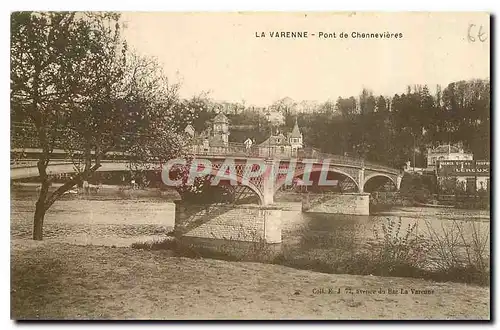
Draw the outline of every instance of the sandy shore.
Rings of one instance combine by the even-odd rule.
[[[436,283],[417,279],[325,274],[274,265],[172,257],[168,251],[146,251],[123,247],[81,246],[67,244],[13,239],[11,252],[12,284],[11,292],[12,304],[12,318],[19,319],[489,319],[489,288],[453,283]]]
[[[11,201],[11,317],[17,319],[486,319],[490,317],[489,288],[455,283],[437,283],[417,279],[325,274],[275,265],[173,257],[169,251],[149,251],[132,249],[129,244],[162,238],[171,230],[174,211],[172,203],[143,200],[100,201],[68,200],[56,202],[47,215],[44,230],[44,242],[31,241],[34,200],[24,198]],[[411,289],[426,292],[417,294]]]

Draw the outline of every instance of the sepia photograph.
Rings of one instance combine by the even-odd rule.
[[[491,106],[490,74],[491,16],[486,12],[210,12],[12,11],[10,19],[10,318],[16,320],[491,320],[490,288]]]

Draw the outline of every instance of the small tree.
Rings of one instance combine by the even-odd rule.
[[[37,165],[41,183],[41,187],[34,216],[33,239],[40,241],[43,237],[43,224],[45,213],[56,200],[76,184],[89,179],[94,172],[101,167],[101,161],[110,150],[130,151],[134,156],[131,162],[144,163],[166,159],[181,152],[182,146],[181,140],[173,131],[168,122],[172,107],[177,101],[177,85],[171,86],[153,61],[131,56],[121,35],[120,16],[114,13],[95,13],[49,12],[44,13],[18,12],[11,15],[11,118],[14,123],[21,122],[32,126],[34,144],[41,149]],[[51,181],[47,171],[54,148],[64,149],[75,165],[77,173],[50,195],[48,191]],[[31,130],[22,130],[20,134],[12,134],[12,145],[24,145],[24,139],[14,139]]]

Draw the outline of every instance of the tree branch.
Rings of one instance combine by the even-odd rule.
[[[98,170],[102,166],[99,164],[95,164],[89,169],[85,171],[78,174],[61,186],[49,196],[44,205],[46,211],[52,206],[55,201],[67,191],[82,180],[87,178],[93,173]]]

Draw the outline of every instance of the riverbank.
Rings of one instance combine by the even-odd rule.
[[[122,200],[64,199],[56,202],[47,213],[44,229],[44,242],[31,241],[32,221],[36,195],[26,196],[11,196],[11,224],[13,293],[17,317],[35,317],[37,309],[40,317],[67,318],[197,318],[359,318],[364,315],[365,307],[373,311],[365,317],[379,318],[421,318],[427,315],[432,318],[486,318],[487,306],[478,313],[468,312],[467,301],[457,307],[447,307],[448,304],[462,301],[461,288],[477,288],[472,295],[487,298],[490,288],[456,283],[438,283],[419,279],[316,273],[309,268],[300,270],[277,265],[242,262],[236,263],[221,260],[174,257],[171,251],[148,251],[130,248],[131,244],[162,240],[172,228],[175,213],[174,204],[158,198],[139,198]],[[281,202],[288,207],[283,212],[283,251],[294,259],[308,261],[300,265],[294,263],[298,268],[309,267],[312,261],[321,266],[322,261],[332,265],[330,258],[342,258],[342,251],[356,252],[352,245],[359,241],[366,243],[373,241],[373,225],[379,225],[388,218],[403,219],[402,228],[414,223],[421,223],[421,230],[427,218],[437,231],[457,220],[480,224],[482,232],[489,232],[489,212],[477,211],[401,208],[376,216],[359,217],[353,216],[304,214],[300,212],[301,202]],[[331,294],[319,293],[296,302],[292,307],[287,304],[302,295],[303,286],[312,292],[313,285],[330,287],[338,283],[356,288],[381,286],[398,287],[411,283],[415,287],[450,288],[444,301],[438,297],[426,302],[438,310],[433,313],[424,308],[420,314],[403,314],[424,301],[412,300],[391,301],[392,296],[370,297],[368,303],[349,294],[330,300],[319,301],[318,297]],[[204,295],[199,303],[192,297],[188,299],[181,289],[189,290],[189,285],[202,288],[215,296]],[[213,306],[212,300],[231,307],[233,303],[242,310],[233,314],[223,310],[210,310],[202,305]],[[184,278],[191,278],[193,272],[209,276],[207,284],[202,277],[185,284]],[[219,280],[232,283],[229,292],[218,291]],[[243,273],[236,270],[253,265],[250,272]],[[318,277],[327,276],[329,282],[315,282]],[[275,273],[289,273],[293,275],[273,277]],[[192,314],[192,306],[200,309],[200,314]],[[480,305],[484,300],[465,298]],[[218,273],[212,268],[227,264]],[[237,279],[228,278],[226,272],[233,274]],[[304,282],[297,282],[297,277],[304,277]],[[301,290],[296,296],[295,287]],[[334,272],[346,272],[343,268]],[[165,283],[166,278],[174,281]],[[124,301],[126,308],[119,302]],[[378,282],[371,282],[375,277]]]
[[[14,239],[11,244],[11,302],[12,318],[19,319],[489,319],[489,288],[453,283],[436,283],[417,279],[326,274],[267,264],[172,257],[168,251],[153,251],[95,246],[85,246]],[[382,288],[386,293],[372,293]],[[389,294],[389,288],[398,293]]]
[[[156,188],[150,188],[134,189],[129,186],[105,185],[100,185],[97,191],[94,190],[87,194],[83,193],[83,189],[79,188],[73,189],[78,193],[66,193],[58,200],[79,200],[83,199],[88,200],[113,200],[142,199],[168,201],[172,201],[180,198],[179,194],[173,189],[167,189],[163,190]],[[38,196],[38,189],[40,185],[37,183],[17,183],[11,186],[11,199],[20,200],[25,200],[27,199],[36,200]],[[63,184],[59,183],[53,183],[49,188],[49,192],[53,192]]]
[[[267,260],[274,255],[273,263],[297,268],[324,272],[361,275],[410,276],[445,281],[450,280],[489,285],[488,270],[481,267],[479,273],[471,271],[471,267],[455,267],[448,255],[464,257],[470,255],[476,256],[475,247],[481,248],[481,260],[489,261],[489,213],[484,211],[471,211],[430,208],[400,208],[370,216],[351,216],[328,214],[309,214],[300,212],[301,203],[291,202],[281,202],[283,223],[282,232],[283,241],[279,255],[258,244],[247,246],[234,241],[225,242],[214,251],[198,251],[198,255],[235,261],[234,254],[241,254],[241,249],[246,256],[245,261],[256,261]],[[91,244],[121,247],[157,244],[162,242],[174,228],[175,210],[174,203],[154,198],[144,198],[121,200],[89,200],[83,199],[61,200],[53,205],[46,216],[44,228],[44,241],[85,245]],[[34,208],[36,197],[27,198],[13,199],[11,203],[11,239],[31,239]],[[414,234],[423,239],[410,245],[408,250],[402,246],[405,255],[418,257],[410,260],[398,258],[377,258],[384,255],[377,252],[392,251],[398,235],[396,228],[401,228],[400,237],[404,237],[410,226],[415,226]],[[451,246],[438,244],[437,238],[451,235],[465,238],[466,242],[459,242]],[[386,235],[382,235],[384,225],[395,229]],[[435,268],[441,269],[436,273]]]
[[[418,190],[416,193],[412,194],[407,193],[402,195],[400,192],[373,192],[370,196],[370,212],[372,213],[384,211],[396,207],[405,207],[412,206],[431,207],[454,208],[468,210],[490,210],[490,199],[485,197],[479,198],[463,196],[451,196],[451,199],[443,200],[438,200],[436,195],[423,196]]]

